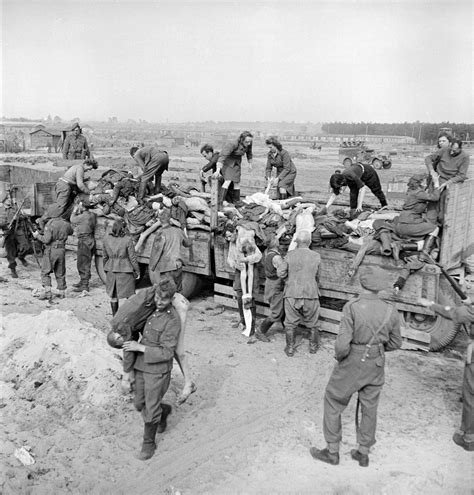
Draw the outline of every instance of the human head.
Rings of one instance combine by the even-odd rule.
[[[135,154],[138,150],[139,148],[136,146],[134,146],[130,148],[129,152],[131,157],[133,158]]]
[[[200,151],[201,155],[206,159],[210,160],[211,159],[214,152],[214,149],[212,145],[208,144],[204,144],[201,148]]]
[[[123,219],[119,219],[114,221],[112,228],[111,234],[115,237],[122,237],[124,236],[126,232],[126,227],[125,222]]]
[[[449,147],[452,141],[452,136],[448,133],[444,131],[438,134],[438,148],[445,148]]]
[[[280,151],[282,150],[282,146],[276,136],[271,136],[265,140],[267,146],[269,146],[270,150],[273,151],[277,150]]]
[[[304,230],[303,230],[296,233],[295,240],[296,243],[298,248],[307,247],[309,247],[311,243],[311,235],[308,231]]]
[[[271,234],[268,241],[268,246],[266,246],[270,249],[271,248],[278,248],[279,246],[279,239],[276,234]]]
[[[98,162],[94,159],[86,159],[83,163],[84,169],[86,170],[97,169],[98,167]]]
[[[378,292],[387,288],[389,284],[385,272],[381,269],[377,267],[367,267],[362,269],[359,278],[360,285],[365,289],[372,292]]]
[[[453,139],[451,143],[451,147],[450,154],[452,156],[456,156],[460,154],[462,150],[462,140],[458,139]]]
[[[111,347],[119,349],[123,347],[123,342],[124,344],[125,340],[121,334],[114,330],[112,330],[108,333],[107,337],[107,341],[108,343]]]
[[[161,222],[162,225],[169,225],[170,223],[171,216],[171,212],[170,208],[165,208],[167,207],[163,208],[159,216],[159,218]]]
[[[248,131],[245,131],[241,133],[239,137],[239,142],[243,144],[246,147],[250,147],[252,144],[253,139],[253,135]]]
[[[173,279],[168,276],[164,276],[157,285],[155,283],[155,301],[156,307],[158,311],[162,311],[166,309],[171,303],[172,298],[176,292],[176,285]]]
[[[332,190],[335,195],[339,195],[341,191],[342,187],[343,187],[347,185],[347,181],[345,177],[341,172],[337,171],[337,172],[330,176],[330,186]]]
[[[72,130],[76,136],[80,134],[81,134],[82,130],[79,124],[77,122],[72,128]]]
[[[408,182],[407,185],[408,190],[416,190],[424,187],[426,179],[426,175],[424,174],[418,174],[411,177]]]

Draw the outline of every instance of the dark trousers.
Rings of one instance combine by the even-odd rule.
[[[362,453],[367,453],[371,446],[375,444],[375,436],[377,420],[377,411],[380,395],[384,381],[384,358],[375,347],[365,362],[360,361],[366,352],[365,345],[359,350],[352,349],[348,357],[336,364],[330,378],[325,392],[324,405],[323,431],[325,439],[328,444],[330,451],[338,451],[342,435],[341,415],[349,403],[353,394],[357,392],[361,407],[361,419],[357,434],[357,439]]]
[[[461,429],[464,433],[464,439],[468,442],[474,442],[474,363],[470,364],[465,364],[462,389],[463,403],[461,425]]]
[[[56,202],[50,205],[42,217],[45,221],[52,218],[59,218],[57,217],[69,218],[74,199],[77,194],[77,189],[76,187],[61,180],[58,180],[55,187],[56,198]]]
[[[66,271],[65,252],[65,248],[57,248],[46,246],[42,260],[41,269],[41,279],[43,287],[51,289],[51,273],[54,273],[56,280],[58,290],[66,290]]]
[[[375,170],[371,167],[366,165],[364,175],[364,183],[370,190],[378,199],[382,207],[387,205],[386,198],[382,190],[380,180]],[[350,209],[357,209],[357,202],[359,190],[356,186],[350,186]]]
[[[168,389],[170,383],[171,371],[161,374],[149,373],[135,370],[135,387],[134,406],[141,413],[145,423],[159,423],[161,418],[162,409],[161,404],[162,399]]]
[[[16,266],[16,258],[23,259],[30,251],[31,247],[27,236],[25,232],[22,228],[18,227],[15,229],[11,229],[5,237],[5,243],[4,247],[6,252],[8,263],[8,267],[13,270]]]
[[[272,322],[283,322],[285,317],[284,304],[283,291],[284,293],[284,281],[281,279],[268,279],[267,277],[265,284],[265,291],[264,296],[266,301],[268,302],[270,311],[268,317]]]
[[[81,282],[88,284],[91,277],[91,264],[93,255],[95,252],[95,239],[93,234],[89,234],[85,235],[78,235],[77,254],[77,268],[80,278]]]

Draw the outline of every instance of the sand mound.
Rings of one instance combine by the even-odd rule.
[[[107,346],[104,332],[97,329],[88,323],[77,320],[72,311],[50,310],[37,315],[11,314],[3,318],[0,334],[0,351],[5,359],[3,368],[0,372],[2,382],[2,397],[8,397],[14,394],[27,400],[33,400],[48,407],[55,406],[68,410],[75,410],[86,405],[99,405],[107,403],[111,394],[116,395],[115,388],[121,373],[120,353]]]

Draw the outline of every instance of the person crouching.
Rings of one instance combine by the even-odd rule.
[[[170,405],[161,402],[169,387],[174,354],[177,346],[181,326],[178,314],[171,304],[172,299],[176,291],[176,286],[170,276],[162,279],[155,287],[155,298],[156,310],[148,319],[145,325],[141,342],[131,340],[123,344],[123,350],[137,353],[134,366],[135,374],[135,387],[134,406],[142,415],[144,422],[144,433],[142,447],[137,459],[144,460],[151,459],[156,449],[155,437],[157,432],[162,434],[167,428],[167,418],[172,409]]]

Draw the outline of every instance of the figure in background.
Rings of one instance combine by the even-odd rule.
[[[90,157],[90,152],[86,137],[82,134],[82,130],[79,124],[77,123],[72,127],[72,131],[65,139],[62,148],[63,159],[72,160],[86,159]]]
[[[329,208],[333,203],[343,187],[348,186],[350,191],[350,206],[352,213],[361,212],[366,189],[367,188],[379,199],[382,208],[388,205],[383,192],[378,174],[371,165],[359,163],[355,163],[346,168],[342,172],[338,171],[330,177],[330,186],[332,193],[325,207]]]
[[[204,174],[210,171],[213,175],[216,172],[218,159],[219,159],[219,152],[215,152],[213,146],[209,144],[204,144],[200,150],[201,155],[208,161],[201,169],[199,173],[201,184],[202,192],[206,192],[206,186],[208,179]]]
[[[241,164],[243,155],[246,155],[250,172],[252,169],[252,149],[253,135],[247,131],[242,132],[237,140],[225,143],[218,159],[216,172],[212,175],[217,179],[222,176],[224,180],[221,190],[219,201],[219,205],[221,206],[228,192],[231,185],[233,189],[232,196],[232,201],[234,204],[240,201]]]
[[[285,199],[289,196],[295,196],[295,182],[297,171],[289,153],[282,146],[276,137],[272,136],[265,140],[269,150],[265,172],[265,178],[278,188],[279,195],[279,199]],[[272,179],[272,171],[274,167],[276,170],[276,177]]]
[[[470,452],[474,452],[474,361],[473,357],[474,339],[474,306],[472,300],[468,297],[462,301],[463,305],[455,307],[449,306],[442,306],[426,299],[422,299],[418,302],[426,307],[430,308],[436,313],[451,320],[458,325],[464,325],[467,331],[469,339],[469,343],[467,347],[462,387],[462,409],[461,424],[459,430],[453,434],[453,441],[465,450]]]
[[[444,146],[444,139],[442,139],[443,146],[436,151],[425,158],[425,164],[430,175],[433,178],[439,177],[441,195],[438,203],[431,205],[427,213],[427,217],[430,222],[435,223],[442,227],[444,219],[445,207],[447,190],[451,184],[462,182],[466,180],[470,161],[470,157],[466,152],[462,150],[462,140],[456,139],[452,139],[450,147]]]
[[[140,185],[137,199],[139,203],[143,203],[148,183],[154,179],[154,194],[158,194],[160,192],[162,177],[163,173],[168,170],[169,162],[168,152],[164,151],[152,146],[148,146],[139,149],[135,147],[130,148],[130,155],[134,158],[135,162],[139,165],[143,172],[140,178]]]
[[[149,273],[150,279],[153,284],[157,284],[164,275],[170,276],[174,281],[178,293],[182,293],[182,272],[183,262],[182,247],[188,248],[192,245],[192,241],[182,229],[170,223],[170,210],[166,207],[160,215],[161,228],[157,233],[154,240],[149,261]]]
[[[284,351],[289,358],[295,354],[295,331],[300,322],[310,330],[309,343],[309,353],[316,353],[319,348],[320,337],[317,325],[320,310],[318,281],[321,259],[319,253],[310,250],[311,236],[307,231],[300,231],[295,238],[297,246],[295,250],[289,251],[281,266],[277,271],[278,276],[286,280],[284,291],[285,331],[286,335],[286,346]]]
[[[98,169],[98,163],[94,160],[89,159],[80,164],[75,164],[68,169],[62,177],[58,179],[55,188],[56,202],[50,205],[45,213],[36,221],[42,230],[45,224],[50,218],[65,217],[69,218],[69,213],[75,198],[79,192],[90,194],[89,188],[85,183],[85,173],[93,169]]]
[[[124,351],[137,353],[134,364],[135,380],[134,407],[141,413],[144,423],[144,431],[142,447],[137,459],[146,460],[152,457],[156,449],[156,433],[163,433],[167,427],[167,419],[173,408],[168,404],[162,403],[162,399],[169,387],[174,356],[178,343],[181,326],[179,317],[171,302],[176,290],[173,280],[169,278],[163,278],[155,288],[155,298],[156,310],[149,318],[143,330],[143,336],[140,342],[133,340],[124,342],[123,347]]]
[[[279,238],[274,234],[270,239],[268,246],[264,254],[263,261],[265,276],[265,282],[264,299],[269,305],[269,315],[261,322],[260,326],[255,333],[255,337],[262,342],[270,342],[267,333],[273,324],[277,322],[283,323],[285,314],[284,311],[284,282],[277,274],[277,270],[281,270],[284,262],[282,256],[279,244]]]
[[[140,277],[140,271],[132,239],[127,233],[125,223],[122,219],[114,221],[111,232],[106,235],[103,240],[103,256],[104,270],[106,273],[106,292],[110,299],[112,314],[113,316],[117,312],[120,299],[127,298],[135,294],[135,280]]]
[[[335,344],[335,357],[337,361],[325,391],[324,406],[323,431],[327,447],[321,450],[313,447],[309,451],[314,459],[333,465],[339,464],[339,451],[342,434],[341,416],[354,393],[358,393],[356,420],[360,404],[362,414],[360,424],[356,423],[358,449],[351,450],[351,457],[363,467],[369,466],[369,451],[376,441],[375,437],[378,405],[384,381],[385,352],[392,351],[400,348],[402,344],[399,315],[395,307],[379,298],[378,292],[388,287],[383,269],[369,267],[362,271],[359,278],[363,291],[358,297],[348,302],[343,309],[339,331]]]
[[[8,264],[12,278],[19,278],[15,267],[17,266],[16,259],[19,259],[23,266],[28,266],[25,256],[31,252],[31,244],[28,236],[28,232],[26,223],[27,219],[22,214],[19,208],[15,208],[10,197],[6,197],[2,204],[4,214],[0,216],[0,222],[1,236],[6,253]]]
[[[44,250],[41,265],[41,279],[44,290],[44,294],[38,299],[52,301],[52,294],[51,273],[54,273],[60,298],[66,298],[66,271],[65,246],[67,239],[73,232],[70,222],[60,217],[49,220],[44,229],[44,234],[40,234],[37,230],[32,234],[35,238],[44,244]]]
[[[89,292],[89,283],[91,276],[91,265],[96,246],[95,239],[96,216],[89,208],[84,206],[82,201],[75,206],[71,215],[71,223],[76,232],[76,236],[78,240],[77,245],[77,268],[80,279],[79,283],[73,284],[73,288],[74,292],[80,292],[84,291]]]

